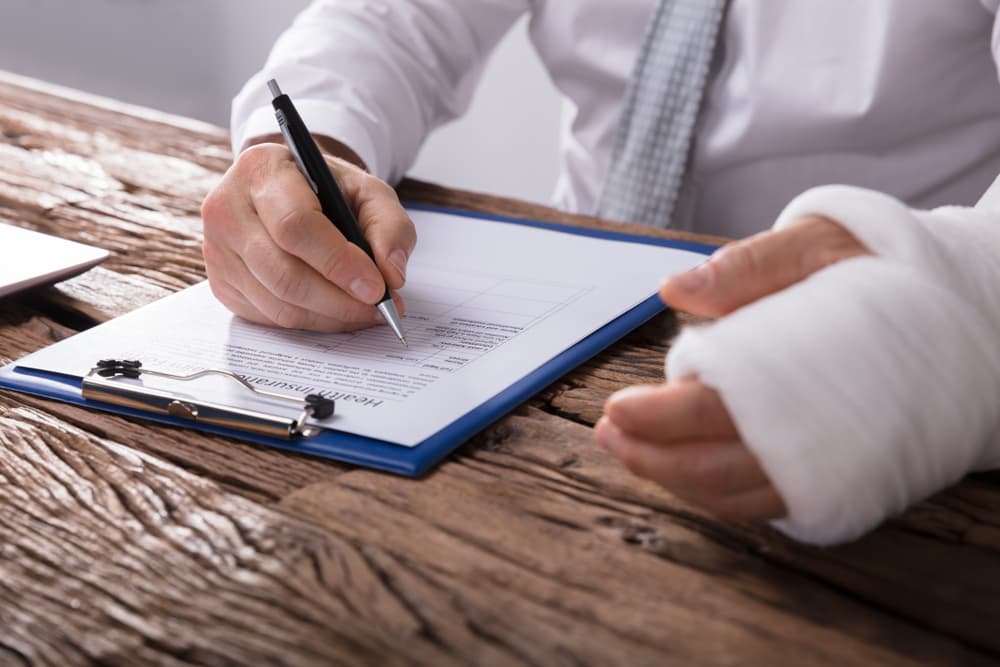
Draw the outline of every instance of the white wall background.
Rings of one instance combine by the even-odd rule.
[[[229,102],[241,85],[262,63],[273,40],[308,0],[0,0],[0,68],[96,93],[228,126]],[[462,119],[439,130],[429,139],[411,175],[447,185],[543,202],[548,201],[557,173],[558,97],[532,51],[522,22],[507,36],[492,59],[469,113]]]

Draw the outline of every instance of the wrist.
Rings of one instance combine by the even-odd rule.
[[[314,135],[314,139],[322,152],[326,155],[342,159],[355,165],[366,171],[369,171],[364,161],[353,149],[338,140],[322,135]],[[274,133],[251,138],[247,141],[242,150],[254,145],[265,143],[276,143],[284,145],[284,137],[279,133]]]

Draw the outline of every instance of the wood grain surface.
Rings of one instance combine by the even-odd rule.
[[[977,475],[913,508],[856,543],[826,550],[801,546],[764,527],[721,522],[626,472],[594,445],[590,430],[608,393],[632,383],[661,380],[664,351],[683,319],[664,314],[556,383],[472,439],[425,479],[411,480],[183,430],[140,422],[8,392],[0,392],[0,664],[329,665],[351,664],[614,665],[975,665],[1000,663],[1000,475]],[[203,279],[199,203],[231,161],[225,130],[0,73],[0,221],[102,246],[113,252],[110,261],[74,280],[0,301],[0,362],[11,360]],[[610,225],[533,205],[407,181],[399,189],[403,199],[580,225]]]

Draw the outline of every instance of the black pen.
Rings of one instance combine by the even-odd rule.
[[[273,96],[272,103],[280,129],[288,147],[303,174],[320,201],[322,211],[347,240],[358,246],[374,261],[373,251],[361,231],[353,212],[344,197],[324,158],[289,97],[282,93],[276,81],[272,78],[267,84]],[[398,311],[386,286],[384,295],[376,307],[402,343],[406,344]]]

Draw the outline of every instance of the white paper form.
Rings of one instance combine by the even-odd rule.
[[[403,325],[410,347],[404,348],[386,325],[351,333],[327,334],[271,328],[248,323],[230,314],[203,283],[21,359],[19,366],[81,376],[100,358],[136,358],[152,369],[182,374],[208,368],[224,368],[242,375],[255,386],[283,393],[322,393],[336,399],[336,416],[318,425],[407,446],[415,446],[656,292],[660,279],[704,261],[703,254],[647,244],[614,241],[520,225],[417,210],[411,212],[420,239],[408,267],[408,281],[401,293],[407,304]],[[161,385],[177,392],[229,404],[260,408],[260,402],[238,387],[215,380],[178,388],[177,383]],[[146,386],[160,386],[145,376]]]

